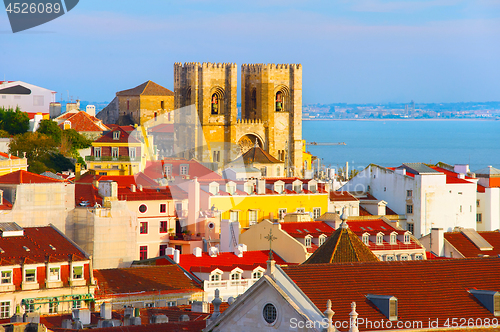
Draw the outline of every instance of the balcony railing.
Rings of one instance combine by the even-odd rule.
[[[120,157],[104,156],[99,157],[93,156],[86,156],[84,161],[110,161],[129,162],[138,162],[142,159],[139,157],[119,156]]]
[[[227,289],[231,287],[249,287],[253,285],[254,283],[258,281],[258,279],[241,279],[239,280],[233,280],[211,281],[206,281],[204,282],[205,290],[218,288],[219,289]]]

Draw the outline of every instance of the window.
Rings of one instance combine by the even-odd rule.
[[[73,279],[83,279],[83,266],[74,266],[73,269]]]
[[[239,211],[230,211],[230,220],[234,222],[238,222],[239,220]]]
[[[148,249],[147,246],[140,246],[140,260],[144,260],[147,259],[147,253]]]
[[[273,304],[269,303],[265,305],[263,309],[263,317],[265,321],[269,324],[273,324],[277,319],[277,310],[275,306]]]
[[[283,93],[280,91],[279,90],[276,94],[275,109],[276,112],[279,112],[284,110],[283,99]]]
[[[101,147],[94,147],[94,157],[97,158],[101,158]]]
[[[277,177],[281,176],[281,170],[279,166],[277,166],[276,169],[276,176],[279,176]]]
[[[210,281],[220,281],[221,277],[220,274],[216,273],[212,274],[210,276]]]
[[[240,280],[241,278],[241,274],[238,272],[234,272],[236,273],[232,273],[231,276],[231,280]]]
[[[54,299],[49,302],[49,313],[57,313],[58,311],[58,303],[56,299]]]
[[[60,279],[60,268],[58,267],[54,267],[56,268],[50,268],[49,273],[49,281],[59,281]]]
[[[390,255],[387,255],[386,257],[386,261],[394,261],[394,256]]]
[[[36,280],[36,269],[26,269],[25,272],[25,282],[35,282]]]
[[[404,237],[404,242],[405,244],[409,244],[410,242],[410,236],[409,234],[405,234]]]
[[[478,223],[482,223],[482,215],[481,213],[477,213],[476,216],[476,222]]]
[[[416,254],[415,256],[415,260],[422,260],[423,258],[422,254]]]
[[[180,174],[183,175],[188,175],[188,167],[189,169],[188,165],[181,165],[180,168]]]
[[[166,255],[166,249],[168,248],[168,244],[163,244],[165,245],[160,245],[159,248],[159,255],[162,256]]]
[[[390,244],[396,244],[397,240],[397,235],[395,234],[391,234],[390,237]]]
[[[322,235],[319,236],[319,246],[323,245],[323,244],[326,240],[327,237],[326,236],[322,234]]]
[[[220,151],[213,151],[213,162],[220,162]]]
[[[119,140],[120,138],[120,131],[114,131],[113,134],[113,140]]]
[[[275,191],[280,194],[282,194],[284,190],[284,185],[282,184],[275,184]]]
[[[139,207],[139,212],[144,213],[147,211],[147,206],[145,204],[141,204]]]
[[[407,197],[412,197],[412,190],[407,190],[406,193],[407,193]]]
[[[12,271],[2,271],[1,274],[1,284],[11,284],[12,282]]]
[[[83,306],[81,306],[81,302],[78,297],[73,297],[72,308],[75,309],[79,309]]]
[[[254,190],[254,187],[252,183],[245,183],[244,187],[244,191],[248,194],[252,194]]]
[[[261,167],[260,172],[261,170],[261,176],[265,176],[264,177],[267,175],[267,168],[265,167]]]
[[[117,147],[112,147],[112,159],[113,157],[115,159],[119,157],[119,148]]]
[[[140,234],[148,234],[148,222],[140,222]]]
[[[286,215],[287,211],[286,207],[285,209],[279,209],[278,212],[278,216],[280,220],[283,220],[285,215]]]
[[[362,242],[366,245],[368,246],[369,244],[369,235],[367,234],[363,234],[362,238]]]
[[[383,244],[383,235],[381,234],[377,234],[376,239],[376,244],[379,245]]]
[[[160,213],[166,213],[166,204],[160,204]]]
[[[3,301],[5,302],[0,302],[0,318],[9,318],[10,316],[10,301]]]
[[[131,160],[136,158],[136,148],[134,147],[130,147],[129,150],[129,157]]]
[[[315,184],[310,184],[309,186],[309,190],[314,193],[316,193],[317,189],[317,185]]]
[[[305,213],[305,208],[297,208],[296,211],[298,213]]]
[[[460,205],[460,212],[462,212],[462,205]]]
[[[176,301],[169,301],[168,303],[167,301],[167,306],[170,307],[176,306]]]
[[[172,166],[170,165],[165,165],[164,168],[164,174],[165,172],[164,176],[167,177],[171,177],[172,175]]]
[[[252,273],[252,278],[254,279],[258,279],[262,277],[262,272],[260,271],[256,271]]]
[[[401,255],[400,258],[401,261],[407,261],[408,259],[408,255]]]
[[[160,221],[160,228],[159,232],[162,233],[167,233],[168,231],[168,221]]]
[[[480,200],[478,200],[476,201],[477,207],[480,207]]]
[[[211,105],[211,114],[215,115],[219,114],[219,99],[218,95],[214,93],[212,96]]]
[[[257,219],[258,211],[256,210],[249,210],[248,213],[249,225],[252,225],[257,223]]]
[[[406,213],[409,214],[413,214],[413,205],[408,204],[406,207]]]
[[[236,190],[236,187],[234,183],[230,183],[229,185],[229,182],[226,186],[226,190],[229,194],[234,195]]]
[[[209,192],[213,195],[217,195],[219,191],[219,185],[215,183],[216,184],[210,184],[209,187]]]
[[[313,218],[315,219],[320,217],[321,213],[321,208],[313,208]]]
[[[312,239],[312,237],[311,236],[307,236],[306,238],[305,236],[305,246],[307,247],[311,247]]]
[[[66,130],[71,129],[71,122],[69,120],[65,120],[67,121],[64,121],[63,127],[65,131]]]
[[[34,300],[25,300],[24,310],[28,313],[35,312],[35,309]]]
[[[302,185],[300,184],[296,184],[293,186],[293,190],[297,193],[300,193],[302,190]]]
[[[414,234],[414,224],[412,223],[408,223],[407,226],[407,230],[413,234]]]

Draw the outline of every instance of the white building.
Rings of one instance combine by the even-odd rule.
[[[422,163],[408,163],[396,168],[387,168],[376,165],[371,165],[366,168],[344,186],[342,190],[367,192],[380,199],[386,201],[393,211],[399,215],[405,215],[407,220],[401,220],[401,226],[411,232],[418,238],[430,232],[431,228],[438,227],[449,231],[458,226],[476,229],[476,203],[477,180],[467,176],[463,173],[453,172],[446,169],[434,166],[430,167]]]
[[[50,104],[55,102],[56,92],[27,83],[20,81],[13,81],[11,82],[1,82],[0,87],[0,107],[11,108],[15,109],[18,105],[22,112],[37,113],[49,113]]]
[[[500,229],[500,170],[490,166],[474,172],[478,179],[477,198],[477,214],[476,218],[478,231],[490,231]]]

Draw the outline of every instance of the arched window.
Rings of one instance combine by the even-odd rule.
[[[391,234],[390,237],[390,243],[392,244],[396,244],[397,240],[397,235],[395,234]]]
[[[276,176],[279,176],[277,177],[281,176],[281,171],[279,166],[277,166],[276,171]]]
[[[410,236],[409,234],[405,234],[404,237],[404,243],[406,244],[410,243]]]
[[[305,239],[305,246],[307,247],[311,247],[312,243],[312,237],[310,236],[306,236]]]
[[[379,245],[383,244],[383,234],[379,233],[378,235],[377,233],[376,239],[376,243]]]
[[[279,90],[276,94],[276,98],[275,102],[276,108],[276,112],[280,112],[284,110],[284,97],[282,92],[280,91]]]
[[[369,244],[369,235],[367,234],[363,234],[362,238],[362,242],[366,245],[368,246]]]
[[[323,244],[326,240],[327,236],[326,238],[326,235],[322,234],[319,236],[319,246],[323,245]]]
[[[215,92],[212,96],[211,101],[211,114],[219,114],[219,98],[217,94]]]

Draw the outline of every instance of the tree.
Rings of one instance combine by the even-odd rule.
[[[40,123],[39,127],[37,130],[38,133],[44,134],[53,138],[56,143],[60,144],[61,142],[62,131],[61,129],[55,121],[43,119]]]
[[[43,161],[43,159],[48,157],[52,153],[57,152],[57,144],[52,137],[36,132],[34,133],[29,132],[14,136],[9,144],[9,152],[14,155],[22,156],[25,152],[28,160],[28,164],[34,161]]]
[[[4,130],[0,130],[0,138],[10,138],[11,136],[8,132]]]
[[[19,106],[15,110],[12,108],[5,109],[4,107],[0,107],[0,129],[7,131],[11,135],[21,134],[27,132],[29,128],[29,118],[27,113],[20,111]]]

